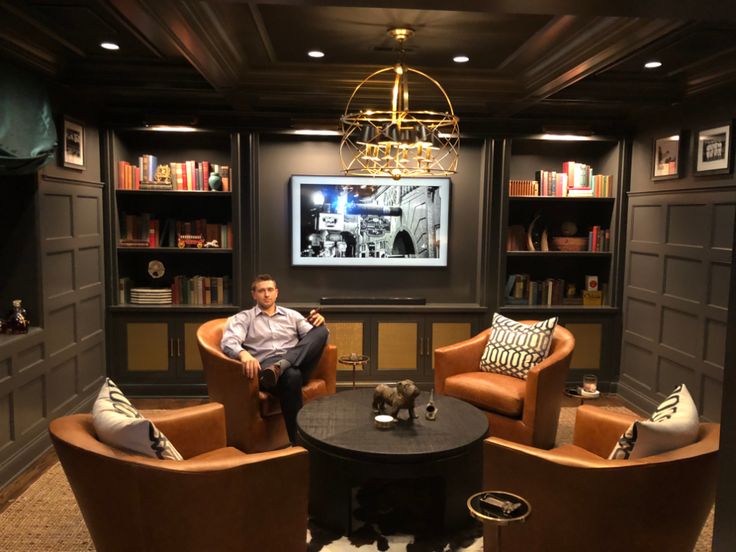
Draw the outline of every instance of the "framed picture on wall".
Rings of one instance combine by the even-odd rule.
[[[678,134],[654,139],[652,159],[652,180],[658,180],[671,179],[680,177],[681,154],[682,132]]]
[[[732,159],[733,155],[732,142],[732,123],[701,130],[697,132],[695,144],[695,174],[701,176],[715,174],[729,174],[732,170]]]
[[[292,264],[300,266],[355,266],[432,267],[447,266],[450,187],[450,178],[403,178],[397,181],[390,178],[317,176],[295,176],[291,177]]]
[[[84,126],[79,122],[65,117],[63,123],[62,150],[64,167],[80,170],[85,170],[85,160],[84,156],[85,146],[85,137]]]

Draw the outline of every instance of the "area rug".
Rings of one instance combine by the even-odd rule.
[[[83,552],[95,550],[61,466],[57,462],[0,514],[0,552]],[[392,518],[373,495],[356,496],[357,507],[355,513],[357,528],[350,537],[329,533],[310,523],[305,546],[306,552],[341,552],[358,550],[365,552],[394,550],[412,552],[479,552],[483,551],[482,526],[473,520],[464,531],[449,535],[435,534],[430,527],[415,526],[412,533],[400,533],[392,524]],[[571,442],[575,411],[574,407],[564,407],[561,413],[557,444]],[[713,513],[711,512],[694,552],[711,552]],[[612,409],[626,411],[625,407],[606,407]]]

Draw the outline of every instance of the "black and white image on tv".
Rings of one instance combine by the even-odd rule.
[[[440,252],[437,237],[440,227],[441,202],[439,186],[412,186],[378,185],[354,186],[327,184],[308,184],[302,186],[300,195],[301,225],[301,257],[386,258],[439,258]]]

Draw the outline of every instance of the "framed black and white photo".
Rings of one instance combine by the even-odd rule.
[[[85,146],[85,135],[83,125],[79,122],[68,118],[64,118],[63,127],[62,147],[63,157],[63,167],[81,170],[85,169],[85,160],[84,156]]]
[[[695,175],[725,174],[730,173],[732,169],[732,124],[727,124],[720,126],[701,130],[697,132],[695,147],[696,148],[695,155],[696,158],[695,169]]]
[[[430,267],[447,266],[450,187],[450,178],[403,178],[397,181],[390,178],[315,176],[291,176],[292,264],[306,266],[363,266]]]
[[[652,180],[660,180],[678,178],[680,175],[680,157],[682,138],[682,133],[654,139],[652,158]]]

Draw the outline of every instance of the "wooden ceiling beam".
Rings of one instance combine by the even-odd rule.
[[[597,18],[592,20],[584,18],[578,20],[578,27],[565,36],[555,35],[554,40],[548,41],[549,47],[547,55],[540,57],[521,73],[520,77],[527,92],[517,101],[498,115],[508,116],[531,105],[557,93],[573,84],[604,70],[662,37],[686,27],[688,23],[665,20],[654,20],[607,18]],[[542,41],[541,37],[536,37],[537,41]]]

